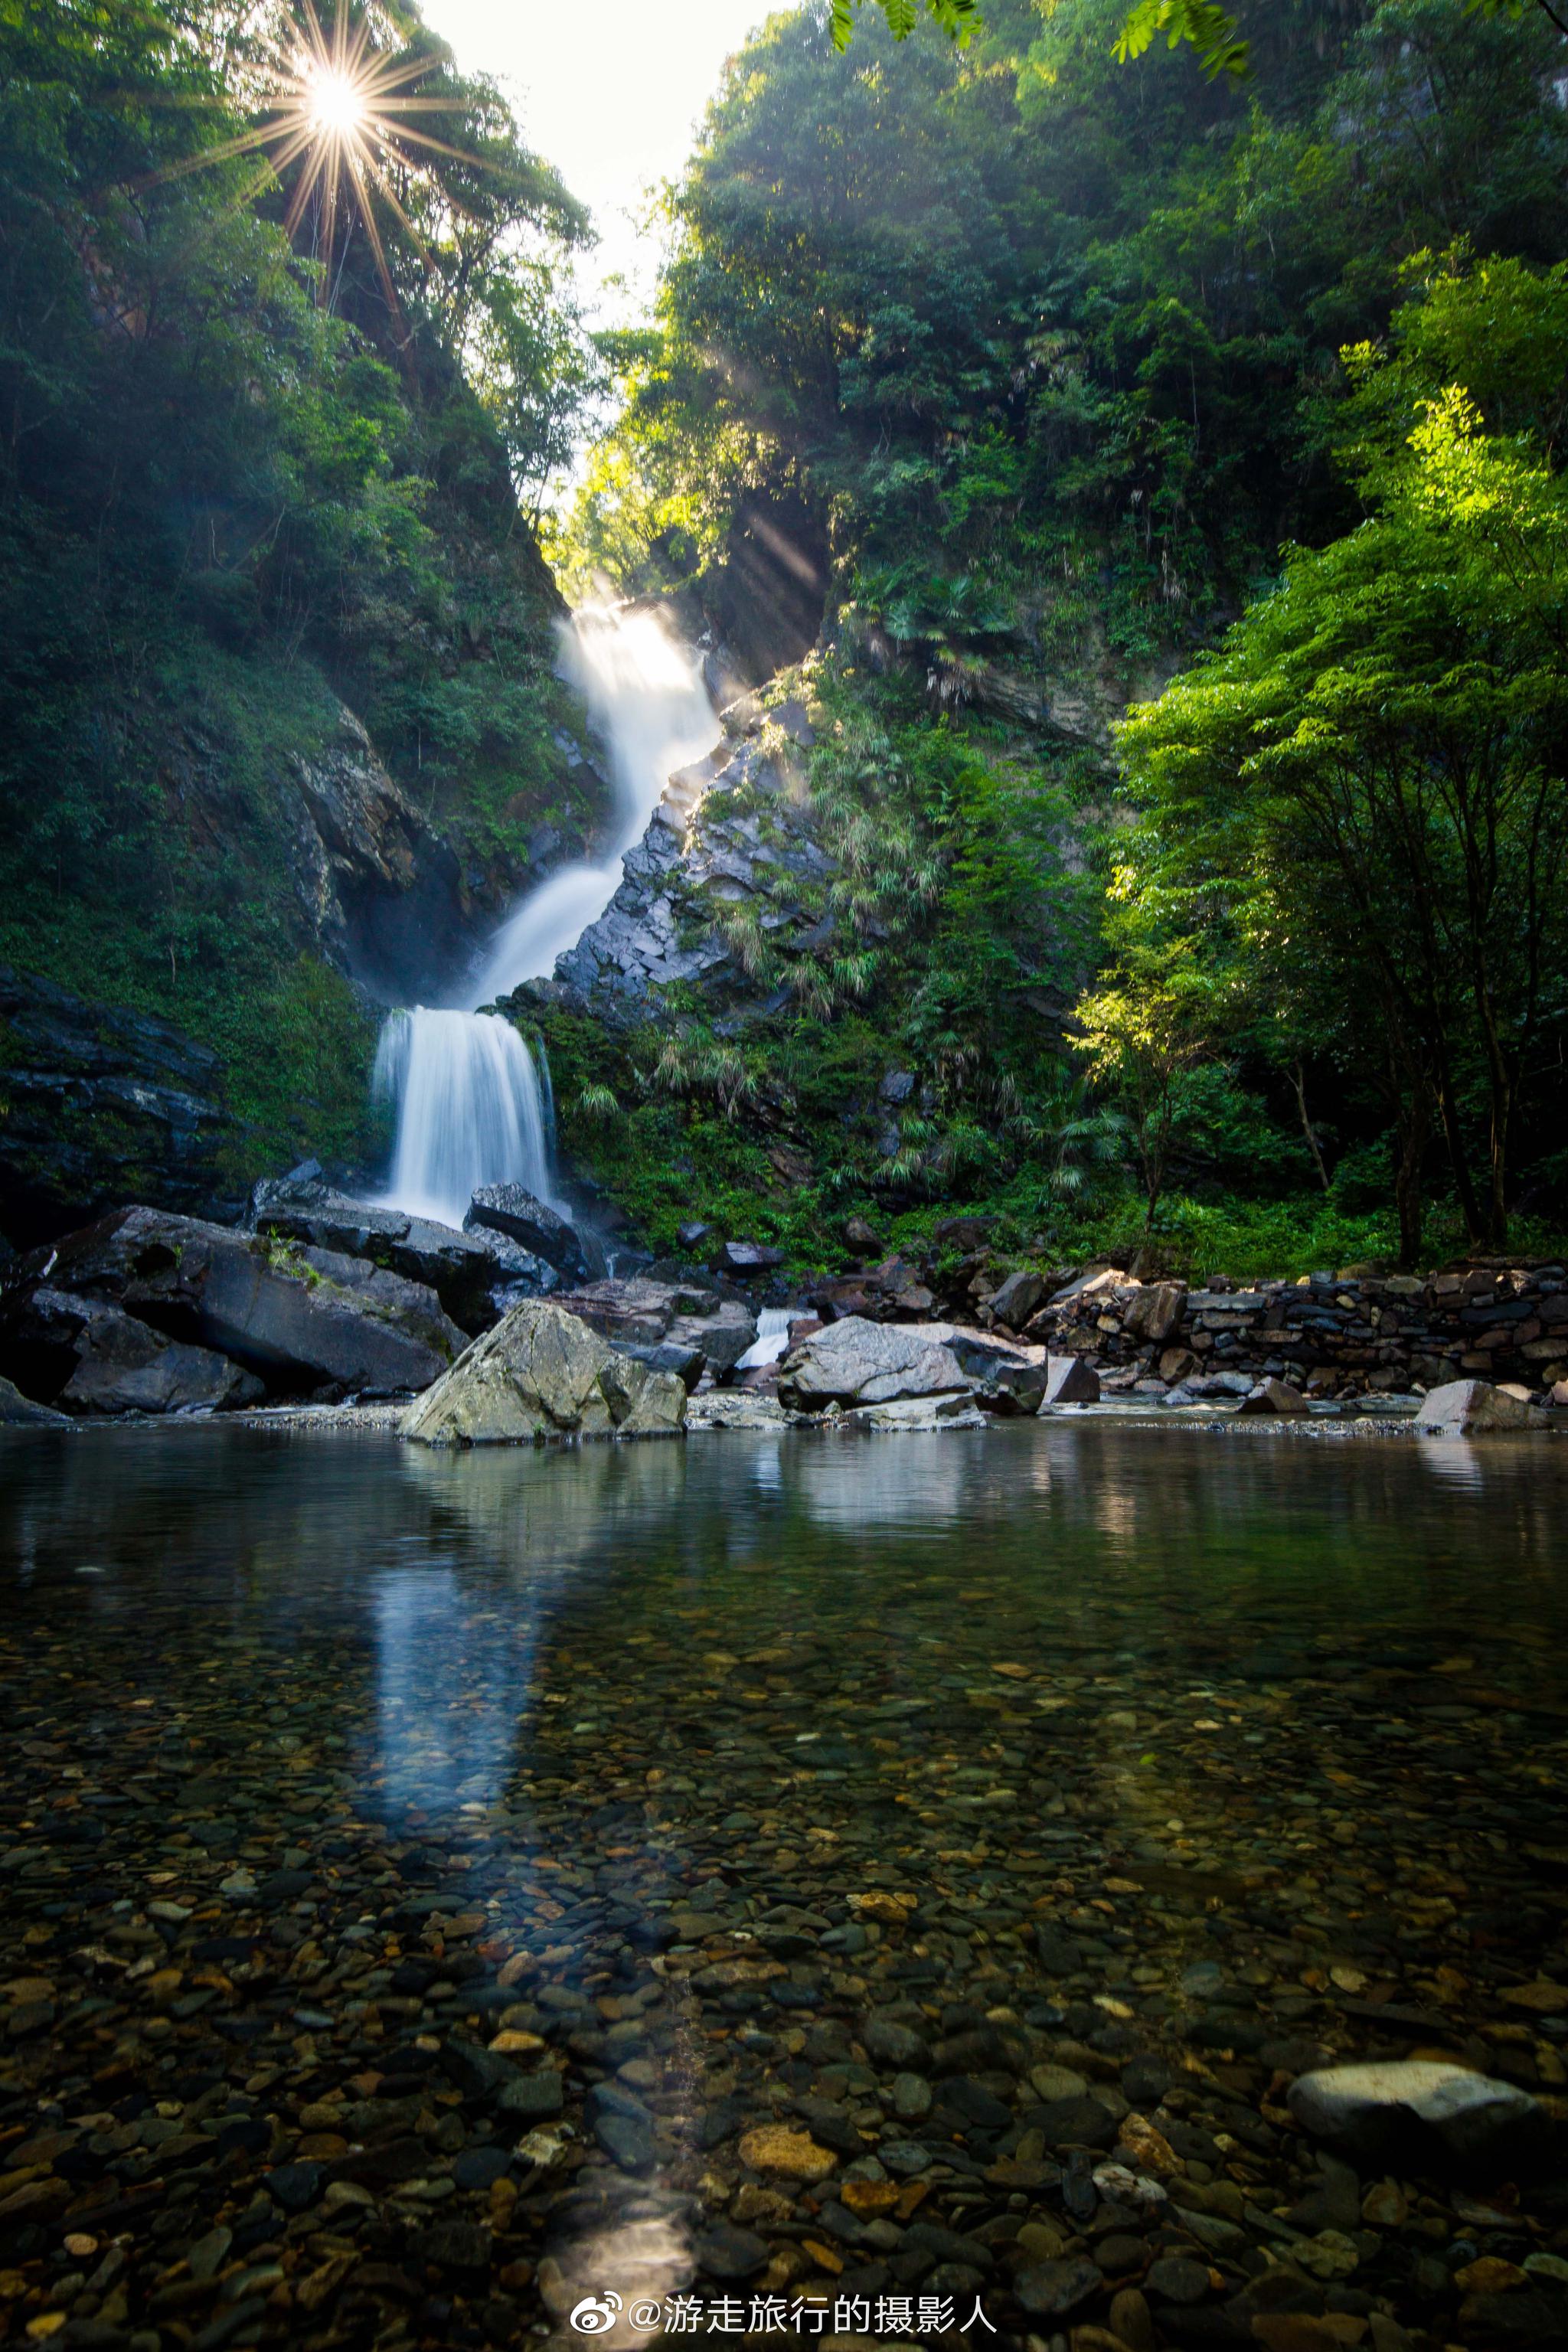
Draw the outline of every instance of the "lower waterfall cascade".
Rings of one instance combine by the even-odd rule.
[[[709,753],[721,732],[695,656],[648,611],[588,605],[561,625],[561,673],[582,692],[593,726],[610,751],[616,833],[604,858],[567,865],[528,894],[503,921],[483,951],[461,1007],[410,1007],[388,1014],[378,1044],[373,1084],[378,1096],[395,1104],[395,1139],[384,1204],[459,1227],[479,1186],[513,1181],[552,1204],[552,1119],[548,1066],[504,1016],[483,1010],[529,979],[546,977],[614,896],[626,853],[640,836],[673,773]]]

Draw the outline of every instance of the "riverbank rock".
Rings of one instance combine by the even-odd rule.
[[[447,1313],[472,1338],[489,1328],[521,1295],[543,1295],[557,1287],[562,1277],[553,1265],[498,1230],[466,1231],[358,1199],[332,1189],[311,1162],[303,1171],[258,1185],[251,1197],[251,1223],[258,1234],[361,1258],[435,1291]]]
[[[924,1329],[876,1324],[856,1316],[824,1328],[785,1358],[780,1370],[778,1396],[785,1409],[817,1412],[830,1404],[844,1406],[886,1404],[903,1399],[969,1393],[973,1387],[950,1347],[937,1344]]]
[[[266,1393],[262,1382],[220,1352],[174,1340],[105,1299],[82,1297],[41,1284],[28,1290],[6,1321],[4,1344],[34,1394],[47,1396],[57,1412],[73,1415],[126,1412],[171,1413],[255,1403]]]
[[[1551,2150],[1551,2122],[1542,2105],[1521,2088],[1443,2060],[1403,2060],[1337,2066],[1303,2074],[1288,2091],[1289,2108],[1302,2129],[1350,2158],[1381,2165],[1485,2181],[1526,2178],[1540,2168]]]
[[[676,1356],[700,1353],[701,1366],[720,1380],[731,1371],[757,1339],[757,1317],[747,1305],[700,1282],[662,1282],[646,1275],[627,1278],[613,1277],[559,1295],[554,1302],[623,1350],[656,1352],[648,1360],[658,1369],[679,1370]]]
[[[9,1380],[0,1379],[0,1427],[36,1426],[66,1426],[68,1417],[37,1402],[22,1394]]]
[[[566,1276],[576,1278],[586,1275],[589,1267],[581,1240],[574,1227],[552,1208],[515,1182],[482,1187],[474,1193],[463,1224],[465,1232],[483,1231],[503,1235]]]
[[[1305,1413],[1308,1409],[1305,1398],[1298,1389],[1275,1377],[1268,1377],[1260,1381],[1243,1397],[1238,1410],[1243,1416],[1294,1417]]]
[[[1052,1356],[1047,1359],[1048,1368],[1047,1385],[1040,1408],[1042,1412],[1058,1405],[1096,1403],[1100,1399],[1100,1381],[1098,1372],[1083,1358],[1077,1356]]]
[[[536,1442],[559,1437],[678,1435],[684,1426],[686,1391],[680,1379],[617,1352],[584,1321],[552,1303],[524,1302],[512,1308],[493,1330],[472,1343],[448,1371],[409,1408],[400,1425],[404,1437],[429,1445],[459,1445]]]
[[[395,1394],[426,1388],[461,1350],[465,1339],[431,1290],[362,1260],[142,1208],[125,1209],[15,1263],[0,1289],[0,1370],[28,1395],[69,1412],[179,1411],[252,1402],[261,1394]]]
[[[1472,1379],[1451,1382],[1431,1390],[1423,1401],[1416,1416],[1417,1429],[1451,1434],[1470,1434],[1521,1428],[1529,1423],[1529,1407],[1520,1399],[1484,1381]]]

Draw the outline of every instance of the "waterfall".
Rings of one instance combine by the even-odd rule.
[[[780,1308],[763,1307],[759,1312],[757,1338],[735,1366],[737,1370],[758,1369],[779,1361],[787,1351],[789,1324],[808,1310],[798,1303]]]
[[[460,1227],[475,1190],[482,1185],[514,1181],[542,1199],[550,1198],[550,1126],[547,1094],[528,1048],[510,1021],[464,1011],[418,1007],[389,1014],[379,1041],[373,1081],[376,1094],[397,1104],[396,1140],[386,1202],[406,1212]]]
[[[478,1185],[512,1181],[550,1202],[552,1117],[548,1067],[539,1066],[509,1020],[479,1011],[530,979],[550,976],[556,960],[603,911],[618,885],[624,854],[640,836],[672,773],[710,751],[720,731],[693,655],[650,613],[587,605],[561,628],[561,672],[582,692],[596,731],[608,747],[615,803],[614,845],[600,862],[579,861],[560,870],[521,900],[489,941],[468,991],[466,1009],[412,1008],[389,1014],[378,1044],[374,1076],[376,1094],[396,1105],[396,1137],[386,1204],[459,1226]]]
[[[582,608],[562,630],[562,673],[581,691],[596,730],[610,749],[616,830],[612,846],[602,861],[565,866],[520,903],[496,933],[479,970],[472,1003],[488,1003],[530,978],[550,977],[556,960],[604,910],[618,884],[624,854],[641,835],[672,773],[709,753],[720,732],[696,660],[652,613],[589,605]]]

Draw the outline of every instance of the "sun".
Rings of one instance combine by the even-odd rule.
[[[245,201],[279,175],[298,165],[284,226],[291,238],[316,199],[317,299],[331,306],[342,216],[352,211],[364,231],[390,310],[398,318],[400,309],[372,202],[373,191],[390,210],[419,252],[425,250],[393,184],[392,171],[414,172],[435,153],[469,163],[475,160],[406,120],[419,112],[454,110],[451,98],[412,95],[411,87],[439,68],[437,58],[400,58],[372,47],[369,16],[352,26],[348,0],[337,0],[331,32],[324,30],[313,0],[302,0],[303,26],[279,53],[264,86],[268,110],[252,130],[203,150],[157,177],[166,178],[250,152],[265,156],[264,169],[241,194]]]
[[[353,75],[331,68],[315,68],[309,73],[304,97],[305,106],[314,128],[321,134],[342,138],[363,130],[369,118],[369,103],[365,90]]]

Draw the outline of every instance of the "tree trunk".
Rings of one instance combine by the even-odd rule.
[[[1297,1103],[1303,1133],[1312,1157],[1322,1189],[1326,1194],[1331,1190],[1331,1181],[1308,1110],[1305,1093],[1304,1072],[1301,1061],[1298,1059],[1291,1071],[1291,1082]]]
[[[1396,1125],[1397,1145],[1394,1190],[1400,1227],[1400,1267],[1411,1273],[1419,1268],[1424,1230],[1424,1209],[1422,1194],[1422,1166],[1429,1133],[1429,1116],[1425,1090],[1417,1087],[1401,1112]]]

